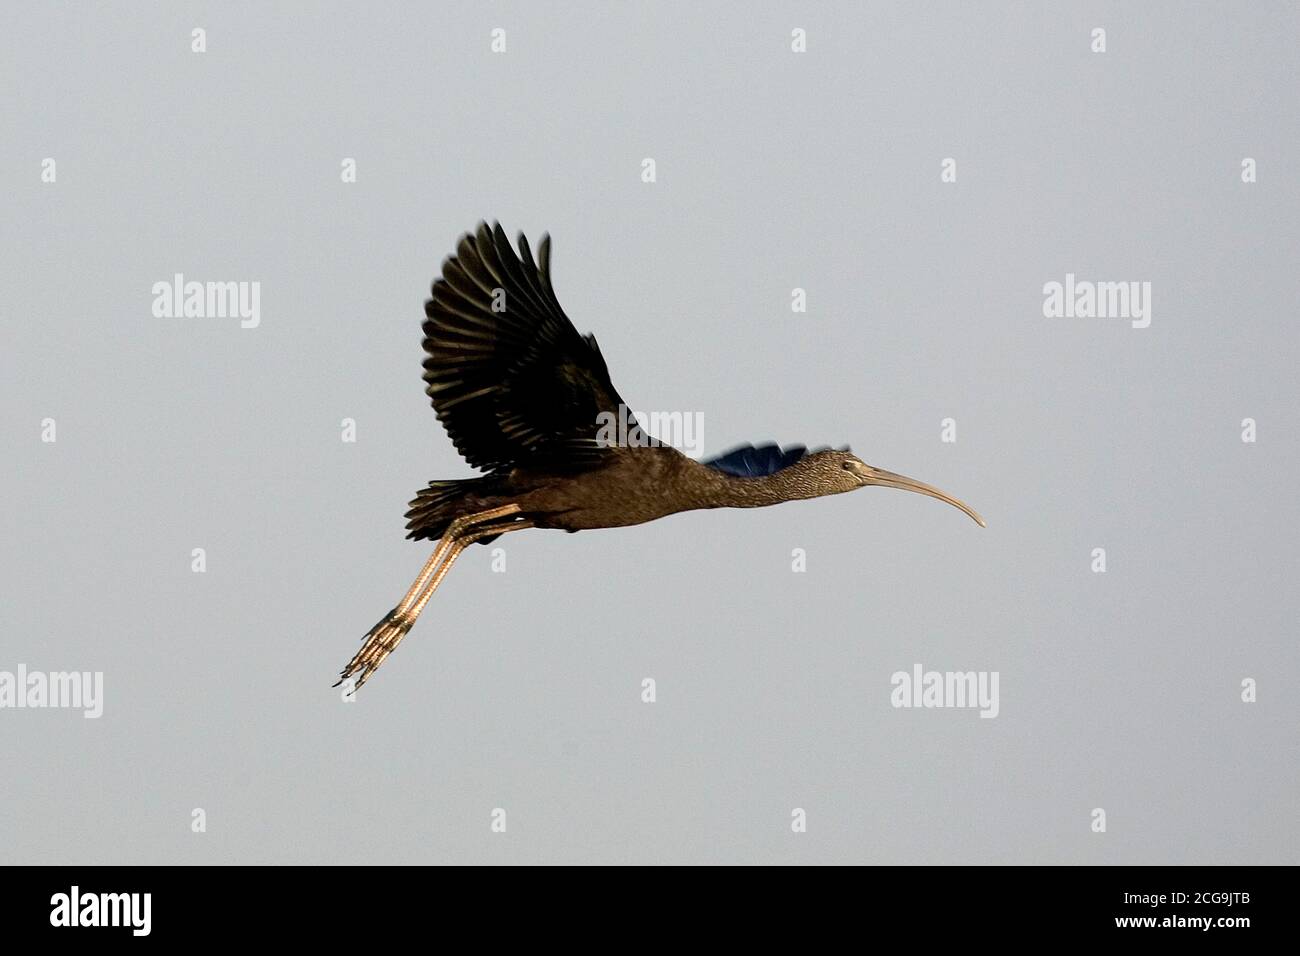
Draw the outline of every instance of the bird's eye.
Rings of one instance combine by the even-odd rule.
[[[842,468],[846,470],[853,470],[853,465],[850,461],[846,461],[842,463]]]

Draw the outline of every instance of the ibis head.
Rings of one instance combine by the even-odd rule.
[[[983,528],[985,523],[981,516],[962,501],[924,482],[867,464],[847,450],[825,450],[810,454],[803,460],[825,494],[840,493],[873,486],[901,489],[932,497],[955,507],[964,512]]]

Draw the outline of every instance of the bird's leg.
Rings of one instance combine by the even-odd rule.
[[[370,650],[366,653],[366,647],[358,656],[362,673],[356,686],[361,687],[394,650],[409,631],[454,563],[467,547],[483,538],[533,527],[532,521],[520,519],[504,521],[482,526],[476,526],[456,539],[448,551],[444,560],[417,601],[406,611],[401,623],[392,626],[382,635],[382,639],[369,642]]]
[[[455,538],[452,528],[463,519],[455,519],[440,539],[436,548],[409,589],[397,606],[389,612],[366,633],[361,648],[342,671],[334,686],[338,686],[351,675],[377,643],[387,639],[389,630],[401,627],[407,613],[453,545]]]
[[[445,560],[429,583],[427,588],[409,610],[408,615],[413,622],[417,618],[429,601],[435,590],[449,571],[453,563],[468,546],[484,538],[533,527],[533,523],[526,519],[513,519],[475,528],[461,537],[454,543]]]
[[[513,504],[460,517],[451,522],[441,537],[437,547],[406,594],[398,605],[370,630],[364,638],[362,647],[343,670],[335,687],[361,669],[361,677],[356,686],[360,686],[377,665],[366,667],[367,661],[377,655],[384,646],[390,644],[389,653],[409,630],[419,612],[409,613],[441,564],[456,545],[458,539],[474,526],[517,513],[520,507]]]
[[[362,647],[343,670],[335,687],[351,676],[360,668],[362,672],[358,687],[363,683],[373,669],[364,667],[368,659],[376,655],[383,646],[391,642],[394,646],[409,629],[415,618],[407,615],[410,608],[462,533],[472,525],[519,512],[517,504],[502,507],[460,517],[452,521],[442,535],[436,549],[401,602],[374,626],[364,637]]]
[[[450,534],[444,534],[434,551],[423,567],[420,573],[398,605],[379,623],[383,624],[394,617],[402,615],[415,601],[445,555],[450,548],[454,539]]]

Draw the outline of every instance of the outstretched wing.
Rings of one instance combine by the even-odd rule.
[[[609,449],[596,440],[603,411],[618,417],[622,401],[611,383],[606,365],[593,336],[581,336],[561,309],[552,286],[549,263],[550,239],[544,236],[539,247],[539,268],[521,232],[517,257],[500,225],[480,223],[475,233],[463,236],[454,255],[445,260],[426,307],[424,377],[435,412],[459,452],[471,466],[488,471],[526,464],[579,469],[599,464]]]
[[[771,475],[801,460],[808,453],[803,445],[789,446],[784,450],[772,442],[757,446],[742,445],[718,457],[700,462],[706,466],[733,476],[748,478]]]

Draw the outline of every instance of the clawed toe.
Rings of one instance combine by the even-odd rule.
[[[364,638],[362,647],[341,672],[339,680],[333,685],[337,687],[350,678],[355,678],[354,691],[364,685],[370,677],[395,649],[411,628],[413,621],[403,616],[398,616],[395,608],[372,628]]]

